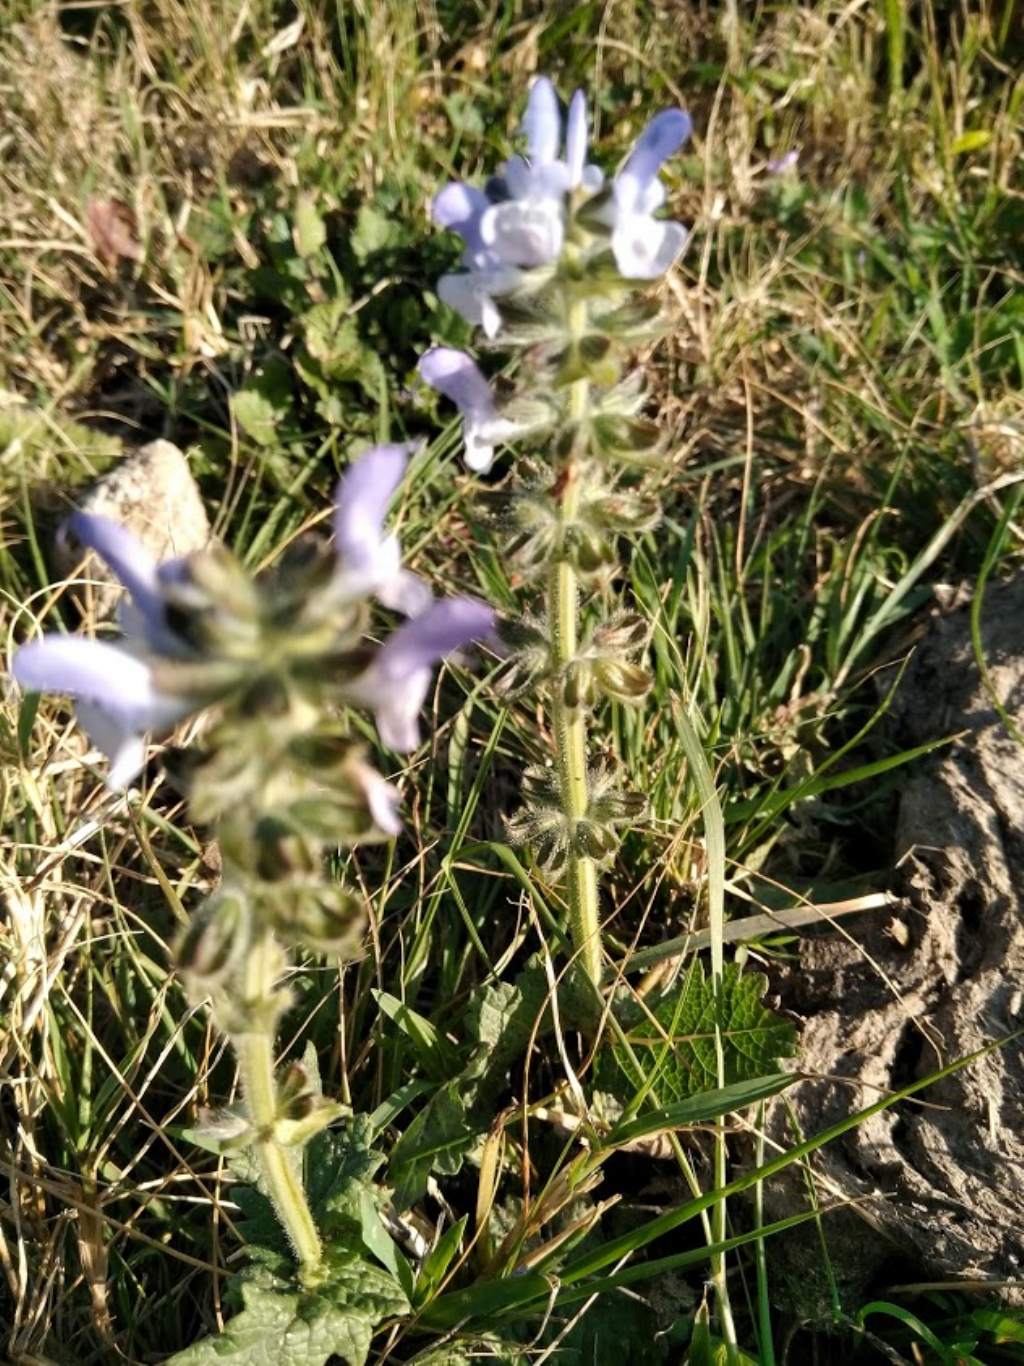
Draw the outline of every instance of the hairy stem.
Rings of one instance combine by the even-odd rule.
[[[322,1261],[322,1244],[305,1196],[298,1159],[274,1138],[277,1103],[274,1062],[274,1039],[271,1031],[254,1029],[232,1037],[239,1063],[243,1091],[256,1134],[254,1147],[267,1193],[297,1255],[302,1279],[307,1280],[314,1277]],[[252,947],[244,971],[245,999],[259,1011],[261,1005],[270,999],[274,988],[275,955],[272,936],[265,932]]]
[[[587,759],[586,710],[582,707],[568,708],[556,686],[552,703],[558,775],[563,811],[571,825],[586,816],[589,802]],[[598,987],[602,973],[597,867],[594,860],[579,853],[570,842],[566,870],[567,892],[573,945],[588,977]],[[551,568],[548,590],[548,609],[554,665],[559,674],[575,657],[578,646],[578,582],[574,567],[562,557]],[[559,507],[563,529],[576,517],[581,492],[579,464],[572,458],[565,468]],[[583,378],[572,385],[570,415],[577,421],[585,415],[590,384]],[[574,332],[581,335],[586,325],[585,304],[581,311],[570,316]]]

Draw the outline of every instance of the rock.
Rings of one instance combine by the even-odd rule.
[[[812,1134],[901,1087],[1024,1026],[1024,748],[1007,731],[980,676],[971,646],[969,606],[934,618],[907,671],[894,702],[900,742],[907,746],[963,731],[963,738],[910,769],[900,802],[894,882],[904,907],[886,922],[850,921],[850,940],[831,934],[804,941],[799,966],[784,972],[782,1002],[802,1017],[801,1068],[829,1078],[795,1087],[790,1100],[804,1135]],[[1019,1279],[1024,1261],[1024,1048],[1018,1039],[856,1128],[812,1158],[820,1201],[867,1197],[859,1234],[849,1238],[852,1214],[825,1218],[824,1231],[839,1281],[866,1287],[885,1262],[902,1261],[905,1279]],[[1009,715],[1019,721],[1024,711],[1024,578],[986,592],[981,633],[991,684]],[[765,1192],[772,1219],[807,1205],[802,1179],[795,1175]],[[788,1147],[794,1140],[783,1106],[774,1107],[771,1135]]]
[[[109,517],[135,533],[157,560],[187,554],[207,544],[211,533],[206,511],[185,455],[172,442],[156,439],[123,459],[80,500],[79,507],[84,511]],[[116,588],[92,586],[86,590],[91,599],[92,611],[99,616],[109,616],[120,594]],[[79,572],[82,577],[105,584],[116,585],[116,579],[96,555],[90,554]],[[74,572],[81,562],[77,548],[65,545],[59,549],[64,573]]]

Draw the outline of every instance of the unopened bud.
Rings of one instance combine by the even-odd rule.
[[[196,911],[178,941],[176,955],[180,970],[203,986],[212,986],[224,980],[249,946],[251,934],[251,912],[247,901],[238,893],[229,891],[215,894]]]
[[[627,662],[603,659],[595,663],[593,671],[597,686],[604,695],[612,699],[628,704],[639,702],[650,690],[653,684],[653,678],[647,670]]]
[[[568,537],[567,554],[575,569],[583,576],[600,573],[616,562],[615,548],[598,532],[587,531],[577,526],[572,528],[572,535]]]
[[[355,956],[359,950],[366,921],[366,908],[362,900],[336,885],[313,883],[304,883],[281,889],[280,895],[268,901],[267,908],[278,932],[285,941],[319,954],[346,957]]]
[[[562,682],[562,700],[567,709],[573,710],[591,706],[593,702],[593,670],[590,662],[584,659],[577,659],[570,662],[565,669]]]
[[[614,831],[589,819],[577,821],[575,833],[575,842],[580,852],[589,857],[599,861],[603,860],[613,854],[618,845],[618,839]]]
[[[607,458],[627,464],[648,465],[655,463],[659,459],[662,434],[657,424],[641,418],[612,415],[595,417],[592,426],[596,447]]]
[[[624,612],[618,614],[596,628],[593,635],[593,645],[602,655],[622,652],[627,653],[640,648],[646,643],[649,627],[646,618],[636,612]]]
[[[322,1130],[350,1113],[348,1107],[322,1096],[310,1095],[304,1098],[306,1102],[302,1113],[279,1117],[273,1125],[273,1138],[285,1147],[301,1147]]]

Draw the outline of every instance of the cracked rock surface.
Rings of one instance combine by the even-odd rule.
[[[804,1083],[790,1094],[803,1134],[813,1134],[879,1098],[1024,1026],[1024,747],[1007,732],[987,691],[971,647],[968,605],[932,620],[899,687],[894,707],[899,742],[906,747],[962,731],[962,738],[910,768],[900,802],[892,889],[906,898],[897,914],[855,917],[838,930],[804,941],[799,965],[787,970],[781,985],[783,1003],[802,1019],[801,1067],[833,1079]],[[915,1279],[1020,1279],[1024,1271],[1024,1044],[1018,1039],[931,1087],[919,1098],[893,1106],[825,1148],[812,1159],[819,1201],[868,1197],[860,1212],[827,1216],[823,1228],[840,1283],[866,1285],[887,1262]],[[1010,717],[1024,730],[1024,582],[1023,578],[987,590],[982,621],[983,646],[991,684]],[[806,1188],[798,1177],[778,1183],[765,1194],[772,1218],[806,1206]],[[794,1140],[783,1106],[775,1105],[771,1122],[773,1138],[790,1146]],[[799,1230],[808,1253],[817,1235]]]

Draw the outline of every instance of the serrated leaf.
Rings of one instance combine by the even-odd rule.
[[[550,1025],[550,1018],[542,1020],[549,995],[549,983],[541,966],[528,966],[513,983],[499,982],[487,985],[474,995],[466,1014],[467,1031],[477,1040],[479,1046],[467,1071],[481,1080],[477,1090],[488,1090],[483,1080],[485,1075],[497,1081],[508,1067],[524,1054],[532,1037],[542,1037]]]
[[[694,958],[679,988],[647,1004],[650,1013],[632,1022],[627,1034],[633,1057],[622,1045],[607,1050],[598,1062],[597,1085],[625,1098],[650,1081],[662,1106],[718,1088],[716,1023],[721,1034],[725,1066],[724,1085],[755,1080],[777,1072],[779,1059],[791,1056],[795,1047],[794,1025],[761,1003],[768,982],[762,973],[741,972],[735,964],[726,965],[719,1002],[699,959]]]
[[[315,1221],[327,1240],[342,1243],[352,1251],[366,1251],[390,1266],[388,1255],[381,1256],[375,1227],[366,1239],[368,1203],[377,1211],[387,1202],[388,1192],[374,1183],[373,1178],[385,1160],[383,1155],[371,1147],[372,1128],[367,1116],[357,1116],[343,1127],[317,1134],[304,1149],[305,1189]],[[287,1240],[268,1198],[254,1183],[231,1191],[243,1215],[238,1224],[249,1257],[274,1267],[289,1253]],[[232,1167],[239,1165],[232,1157]]]
[[[327,1253],[327,1279],[313,1290],[301,1290],[263,1270],[255,1272],[241,1284],[244,1308],[230,1320],[223,1334],[208,1338],[172,1358],[171,1366],[217,1366],[226,1362],[243,1366],[321,1366],[336,1354],[349,1366],[364,1366],[374,1329],[383,1319],[408,1312],[408,1300],[389,1274],[351,1254]]]
[[[346,371],[357,367],[361,358],[362,345],[355,320],[350,314],[348,301],[343,298],[335,298],[314,306],[303,315],[301,321],[307,349],[310,355],[329,372],[339,377]]]

